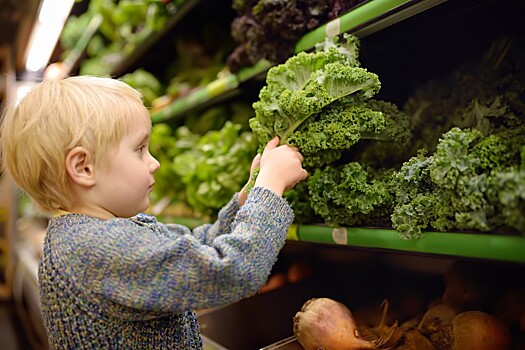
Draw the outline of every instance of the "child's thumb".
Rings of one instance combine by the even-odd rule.
[[[263,153],[269,150],[276,148],[279,144],[279,138],[280,137],[276,136],[274,138],[269,141],[266,145]]]

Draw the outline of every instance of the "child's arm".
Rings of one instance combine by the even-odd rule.
[[[279,197],[282,197],[284,191],[293,187],[297,183],[306,178],[307,173],[302,167],[302,163],[303,157],[298,150],[287,145],[278,146],[280,140],[275,136],[266,146],[262,154],[256,156],[252,162],[250,172],[250,179],[255,169],[259,168],[259,172],[254,187],[261,187],[269,190]],[[208,224],[195,229],[194,233],[203,244],[208,244],[216,237],[223,234],[231,232],[233,221],[238,210],[246,201],[248,197],[246,189],[248,184],[247,183],[238,194],[237,200],[234,198],[219,212],[218,219],[213,225]]]
[[[194,230],[193,234],[186,228],[171,236],[161,234],[155,229],[156,223],[153,217],[140,218],[145,220],[116,219],[109,221],[73,216],[69,220],[80,220],[79,224],[64,233],[67,237],[57,242],[62,253],[60,271],[72,281],[75,288],[97,299],[112,316],[130,320],[163,316],[167,313],[221,306],[254,294],[263,286],[285,242],[288,230],[294,218],[293,212],[285,200],[269,190],[261,187],[255,187],[250,193],[246,202],[238,211],[229,233],[217,236],[207,244],[203,244],[198,234],[203,227]]]

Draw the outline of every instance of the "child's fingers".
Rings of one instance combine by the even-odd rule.
[[[261,154],[257,154],[253,159],[251,164],[250,171],[250,175],[253,175],[253,173],[260,165],[261,158]]]
[[[254,168],[258,166],[259,166],[261,158],[261,154],[257,153],[259,154],[256,154],[252,161],[252,163],[251,167]]]
[[[298,149],[295,149],[296,153],[298,157],[301,162],[302,163],[304,159],[303,155],[300,153]]]

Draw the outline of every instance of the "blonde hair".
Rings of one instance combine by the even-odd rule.
[[[141,94],[122,81],[109,78],[86,76],[77,76],[59,80],[51,80],[42,82],[32,89],[18,104],[6,109],[0,128],[2,167],[31,198],[36,206],[45,211],[51,212],[68,207],[72,199],[65,163],[67,154],[75,147],[80,146],[89,151],[96,162],[106,152],[116,149],[122,137],[129,129],[130,121],[139,114],[149,117],[148,110],[143,106]]]

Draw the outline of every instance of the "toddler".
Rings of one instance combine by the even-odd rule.
[[[30,196],[35,206],[54,215],[48,226],[38,271],[42,313],[51,349],[201,349],[203,345],[194,309],[219,307],[252,295],[264,284],[284,242],[294,216],[282,193],[307,177],[299,151],[289,146],[278,146],[278,138],[270,140],[262,154],[254,159],[251,170],[261,168],[255,184],[248,196],[244,187],[222,208],[215,223],[191,229],[180,225],[159,223],[153,216],[143,214],[150,204],[149,195],[155,183],[154,174],[161,164],[147,151],[152,127],[149,114],[138,92],[119,80],[108,78],[79,76],[39,83],[15,106],[6,109],[0,130],[2,165],[18,186]]]

